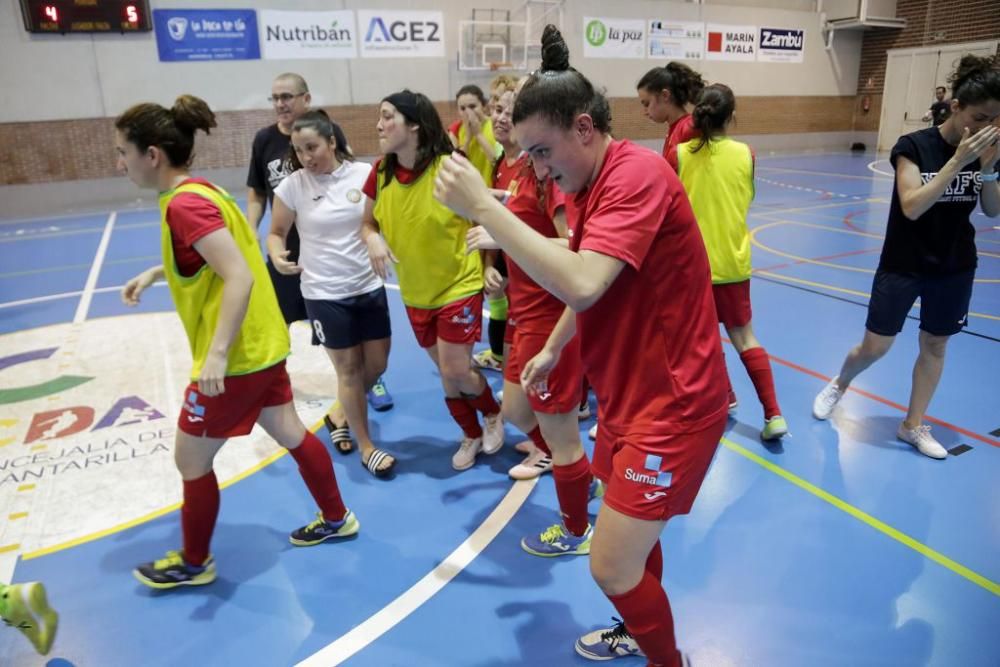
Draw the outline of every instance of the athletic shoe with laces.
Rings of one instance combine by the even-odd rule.
[[[476,354],[472,358],[473,363],[476,367],[484,370],[501,371],[503,370],[502,360],[498,360],[491,350],[487,348]]]
[[[739,403],[736,395],[734,391],[730,388],[728,395],[728,413],[730,416],[734,415],[737,411]]]
[[[504,424],[501,413],[498,412],[494,415],[484,416],[484,434],[482,438],[482,452],[489,455],[496,453],[503,446],[505,437]]]
[[[452,456],[452,465],[455,470],[463,471],[471,467],[475,463],[475,459],[482,447],[482,438],[472,438],[464,437],[461,442],[458,451]]]
[[[588,435],[589,439],[596,441],[597,437],[598,428],[598,424],[596,423],[588,430]]]
[[[816,419],[825,420],[829,418],[844,393],[838,386],[838,377],[833,377],[814,399],[813,408],[813,415]]]
[[[0,611],[5,624],[15,628],[25,635],[39,654],[46,655],[50,651],[58,626],[58,614],[48,603],[45,587],[40,581],[6,586],[0,599]]]
[[[519,480],[526,480],[536,478],[552,470],[552,461],[550,457],[539,449],[535,448],[522,462],[514,466],[509,470],[508,474],[512,479]]]
[[[386,388],[383,377],[379,377],[373,386],[367,393],[367,399],[371,407],[378,412],[390,410],[394,405],[394,401],[391,395]]]
[[[583,657],[591,660],[600,661],[612,660],[616,658],[633,656],[644,657],[645,655],[634,638],[625,627],[624,622],[615,616],[611,618],[616,624],[609,628],[599,629],[586,634],[577,639],[575,647],[576,652]]]
[[[585,420],[590,418],[592,414],[588,402],[584,402],[579,405],[577,414],[578,420]]]
[[[315,520],[303,527],[294,530],[289,537],[290,543],[296,546],[311,546],[319,544],[329,539],[341,538],[350,536],[359,533],[360,523],[353,512],[348,510],[344,518],[338,521],[328,521],[321,512],[317,512]]]
[[[214,559],[210,554],[201,566],[192,565],[186,561],[180,551],[168,551],[164,558],[141,565],[133,570],[133,575],[143,584],[155,589],[169,589],[181,586],[193,586],[210,584],[215,580],[217,575]]]
[[[906,427],[904,423],[901,423],[897,432],[897,438],[915,447],[918,451],[926,456],[936,459],[945,459],[949,452],[930,434],[930,426],[925,424],[912,429]]]
[[[761,432],[761,438],[766,441],[779,439],[788,433],[788,429],[786,421],[781,415],[776,415],[765,421],[765,425]]]
[[[588,502],[597,499],[603,498],[605,494],[605,485],[600,479],[593,477],[589,487]]]
[[[557,523],[536,536],[534,535],[522,538],[521,543],[522,548],[527,552],[534,555],[544,557],[554,557],[564,555],[586,555],[590,553],[591,540],[593,532],[592,526],[588,524],[587,528],[582,536],[576,536],[569,532],[561,523]]]

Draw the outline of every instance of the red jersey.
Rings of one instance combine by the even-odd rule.
[[[696,220],[678,177],[659,155],[625,140],[611,142],[595,181],[567,206],[572,232],[570,249],[594,251],[623,261],[626,266],[599,300],[576,318],[585,372],[595,389],[601,409],[601,425],[614,435],[657,435],[694,432],[708,428],[727,411],[727,383],[707,255]]]
[[[375,201],[377,192],[378,174],[382,159],[378,159],[374,164],[362,189],[363,193],[370,199]],[[397,163],[393,176],[393,178],[405,185],[414,182],[424,172],[408,169]]]
[[[508,165],[506,154],[503,154],[497,161],[494,168],[493,188],[503,190],[509,190],[512,182],[526,167],[528,156],[522,152],[512,164]]]
[[[693,118],[690,114],[686,114],[680,118],[669,126],[668,133],[665,139],[662,153],[664,157],[676,173],[678,167],[677,156],[677,146],[683,143],[700,136],[700,132],[694,127]]]
[[[198,240],[219,229],[225,228],[225,223],[218,208],[206,198],[193,193],[180,193],[169,203],[166,213],[166,221],[170,229],[175,260],[180,274],[187,277],[193,276],[207,261],[195,250],[194,245]],[[186,183],[196,183],[217,189],[213,184],[202,178],[193,178],[184,179],[177,187]]]
[[[566,305],[535,282],[508,255],[507,259],[508,275],[509,319],[515,322],[518,330],[528,333],[549,335],[564,310]],[[507,208],[532,229],[549,238],[560,237],[553,222],[556,211],[565,206],[565,197],[551,179],[546,179],[542,191],[544,201],[540,201],[536,177],[525,157],[517,161],[523,168],[510,186],[513,193],[507,204]]]

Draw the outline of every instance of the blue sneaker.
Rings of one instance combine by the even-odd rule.
[[[595,630],[578,638],[575,644],[575,651],[583,657],[591,660],[604,661],[622,657],[636,656],[641,657],[645,655],[634,638],[628,631],[620,619],[613,617],[615,625],[609,628]]]
[[[133,574],[142,584],[155,589],[168,589],[180,586],[194,586],[210,584],[216,579],[216,565],[213,557],[209,555],[206,561],[200,566],[191,564],[186,561],[180,551],[168,551],[165,558],[143,564],[133,570]]]
[[[375,384],[367,393],[367,398],[370,405],[373,409],[380,412],[389,410],[394,406],[394,402],[385,385],[383,377],[379,377]]]
[[[594,477],[591,482],[589,489],[588,502],[596,499],[603,498],[605,494],[605,485],[598,478]]]
[[[327,521],[321,512],[317,512],[315,520],[305,526],[295,530],[289,535],[289,541],[296,546],[313,546],[330,539],[347,537],[357,534],[360,528],[360,523],[352,511],[348,510],[347,514],[339,521]]]
[[[552,557],[564,555],[585,555],[589,554],[593,530],[589,524],[583,536],[574,536],[566,530],[561,522],[548,528],[539,535],[522,538],[521,545],[524,550],[533,555],[544,557]]]

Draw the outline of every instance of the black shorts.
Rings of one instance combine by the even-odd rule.
[[[906,318],[916,299],[920,297],[920,329],[934,336],[950,336],[959,332],[967,322],[968,312],[973,286],[975,270],[950,275],[932,276],[909,273],[896,273],[880,270],[875,274],[865,327],[874,334],[892,337],[901,331]]]
[[[385,287],[370,292],[340,300],[305,300],[305,306],[312,324],[314,337],[325,347],[331,349],[344,349],[354,347],[364,342],[389,338],[391,334],[390,320]]]
[[[289,325],[295,322],[309,319],[301,292],[300,279],[300,274],[286,275],[278,272],[269,260],[266,265],[271,278],[280,308],[286,324]]]

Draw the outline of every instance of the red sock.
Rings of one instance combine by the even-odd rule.
[[[220,506],[220,494],[217,479],[213,470],[207,474],[194,480],[183,480],[183,505],[181,511],[181,522],[183,538],[183,557],[189,564],[200,566],[208,559],[210,543]]]
[[[740,357],[751,379],[764,410],[765,420],[781,413],[777,400],[770,361],[764,348],[758,347],[744,351]]]
[[[539,425],[527,434],[536,447],[546,454],[546,455],[551,457],[551,452],[541,433]]]
[[[484,388],[480,394],[473,398],[466,398],[467,402],[476,410],[477,410],[485,416],[497,415],[500,411],[500,406],[496,401],[491,388],[484,380]]]
[[[453,418],[461,428],[465,436],[471,438],[478,438],[482,437],[483,433],[475,410],[467,399],[463,398],[452,398],[446,397],[445,400],[449,411]]]
[[[583,535],[589,524],[587,508],[589,497],[589,489],[592,477],[589,461],[585,455],[576,462],[567,466],[553,466],[553,475],[559,504],[565,526],[574,535],[579,536]]]
[[[325,446],[311,431],[307,430],[301,444],[297,448],[288,450],[298,464],[300,475],[327,521],[340,521],[346,516],[347,510],[342,500],[336,479],[331,458]]]
[[[651,550],[646,561],[645,570],[658,581],[662,581],[663,561],[661,546],[658,540]]]
[[[681,667],[681,655],[676,645],[672,615],[668,599],[660,581],[647,571],[637,586],[630,591],[620,595],[608,595],[609,599],[617,609],[627,628],[645,654],[651,666],[664,667]]]

